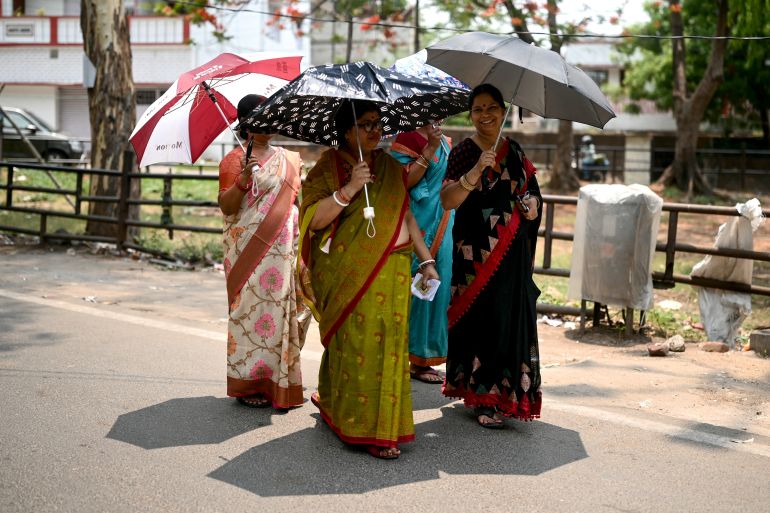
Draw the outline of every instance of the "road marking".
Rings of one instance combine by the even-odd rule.
[[[699,443],[753,454],[770,458],[770,446],[752,443],[735,443],[731,438],[660,422],[631,417],[595,408],[549,400],[544,408],[561,412],[603,421]],[[32,296],[13,292],[0,288],[0,296],[15,300],[118,321],[199,337],[220,342],[224,340],[224,334],[220,332],[200,329],[155,319],[110,311],[95,307],[75,304],[63,301]],[[302,349],[302,360],[320,362],[322,353]]]
[[[201,329],[165,321],[134,315],[110,311],[96,307],[76,304],[64,301],[33,296],[14,292],[0,288],[0,296],[15,300],[43,306],[51,307],[92,316],[119,321],[152,328],[170,331],[174,333],[194,336],[219,342],[223,342],[226,338],[224,332]],[[302,350],[302,359],[321,362],[321,353]]]
[[[650,432],[654,432],[672,437],[727,449],[745,452],[770,458],[770,446],[753,443],[734,442],[732,438],[665,423],[627,416],[595,408],[555,401],[549,401],[543,405],[545,410],[550,409],[566,413],[626,426]]]

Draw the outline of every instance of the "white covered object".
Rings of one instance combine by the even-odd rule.
[[[738,330],[743,321],[751,312],[751,298],[749,294],[705,288],[699,288],[699,303],[701,320],[709,340],[732,343],[738,335]],[[765,221],[759,200],[755,198],[745,203],[735,205],[741,216],[732,218],[727,223],[720,225],[716,238],[715,248],[753,250],[753,232]],[[709,255],[693,267],[691,276],[742,283],[748,285],[752,284],[753,260]]]
[[[579,193],[568,294],[570,300],[587,300],[609,305],[648,311],[653,305],[652,264],[663,201],[647,187],[640,185],[616,185],[593,184],[582,187]]]

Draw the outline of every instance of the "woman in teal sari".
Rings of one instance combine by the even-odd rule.
[[[362,447],[377,458],[392,459],[401,455],[398,445],[415,439],[408,368],[408,315],[411,281],[410,266],[412,250],[424,261],[420,269],[427,279],[439,278],[410,209],[403,165],[378,148],[382,127],[379,110],[372,102],[355,101],[355,119],[349,103],[342,105],[335,119],[336,130],[344,136],[342,148],[325,151],[305,179],[300,216],[300,262],[309,270],[302,283],[304,296],[317,320],[324,350],[320,367],[318,391],[312,398],[323,419],[343,442]],[[366,203],[363,188],[366,184],[370,205],[375,208],[374,232],[362,214]],[[359,143],[362,151],[362,160],[357,149]]]
[[[445,176],[450,148],[449,140],[441,134],[440,124],[427,124],[412,132],[399,134],[392,145],[391,154],[406,167],[408,173],[407,182],[411,201],[410,208],[422,232],[426,245],[430,247],[431,258],[436,261],[436,268],[442,279],[440,287],[432,301],[413,298],[410,311],[409,328],[409,349],[410,371],[412,378],[428,383],[442,384],[444,378],[432,367],[446,362],[448,329],[447,314],[451,295],[450,291],[452,267],[452,232],[454,221],[454,210],[445,210],[441,205],[440,192]],[[412,273],[417,274],[420,261],[416,256],[412,261]]]

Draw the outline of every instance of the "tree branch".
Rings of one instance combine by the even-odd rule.
[[[699,119],[703,116],[707,107],[713,96],[716,92],[724,77],[724,61],[727,45],[727,39],[714,39],[712,42],[711,53],[707,67],[692,96],[689,100],[694,113]],[[715,36],[720,37],[728,36],[729,29],[727,24],[728,10],[728,0],[719,0],[719,9]]]

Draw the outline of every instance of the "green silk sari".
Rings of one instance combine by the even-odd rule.
[[[300,216],[300,267],[308,270],[302,283],[305,298],[319,323],[321,340],[325,348],[319,373],[319,400],[317,404],[325,421],[342,440],[348,443],[391,447],[414,439],[408,356],[408,313],[410,298],[410,268],[411,244],[395,246],[409,204],[403,167],[387,154],[377,150],[373,166],[374,182],[368,185],[369,202],[375,209],[376,236],[369,238],[362,210],[366,206],[363,191],[355,196],[334,222],[323,230],[312,232],[309,225],[321,200],[328,197],[346,183],[355,160],[345,152],[331,149],[324,153],[310,172],[303,186]]]

